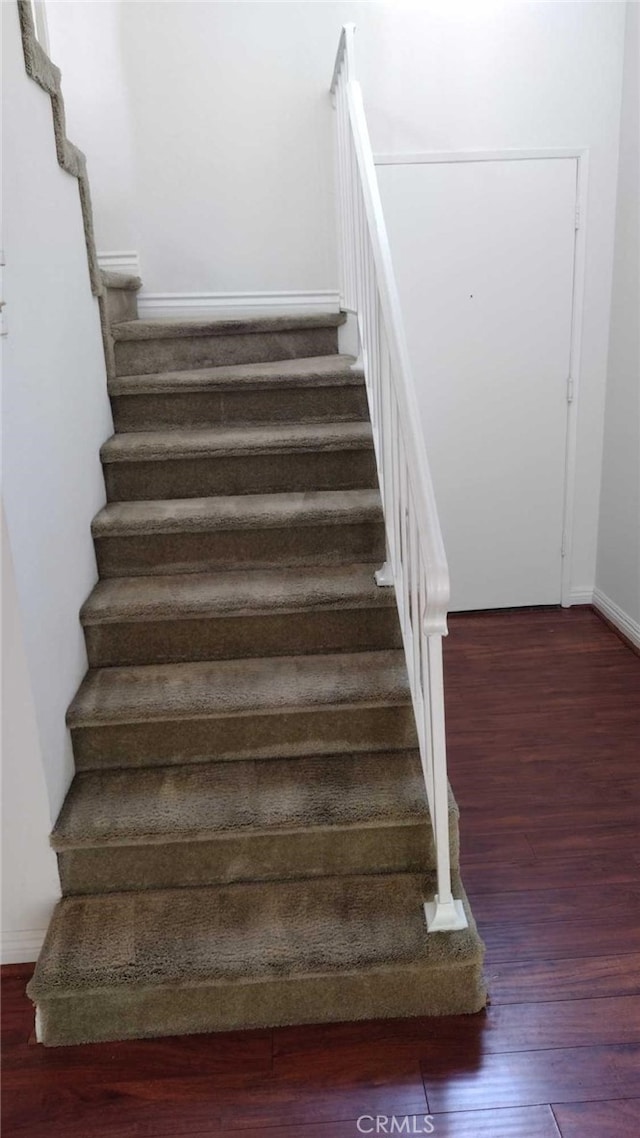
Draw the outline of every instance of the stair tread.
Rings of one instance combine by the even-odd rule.
[[[134,274],[102,269],[101,272],[102,283],[108,289],[112,289],[138,292],[142,286],[142,281],[140,277]]]
[[[81,620],[84,626],[127,621],[188,619],[216,615],[237,615],[357,607],[390,607],[396,603],[393,589],[377,587],[373,578],[376,566],[369,564],[345,566],[263,570],[242,570],[201,574],[180,574],[106,579],[98,582],[81,610]]]
[[[223,762],[131,771],[113,770],[77,774],[50,839],[56,851],[94,847],[204,840],[218,835],[271,833],[284,831],[427,823],[428,819],[420,757],[417,751],[353,754],[290,759],[242,760],[232,764]]]
[[[258,495],[254,494],[197,498],[110,503],[101,510],[92,522],[92,532],[95,538],[155,533],[208,532],[215,530],[261,527],[281,528],[285,527],[327,524],[347,524],[382,520],[379,490],[310,491]]]
[[[101,448],[100,455],[103,463],[173,460],[198,457],[310,451],[329,451],[371,448],[373,444],[371,427],[367,421],[357,422],[294,424],[290,423],[247,426],[227,426],[187,429],[183,428],[114,434]]]
[[[118,341],[145,340],[163,338],[179,338],[201,336],[226,335],[294,331],[317,328],[333,328],[342,325],[347,317],[338,311],[324,313],[286,314],[275,316],[246,318],[180,319],[163,318],[125,321],[112,325],[113,338]]]
[[[32,999],[123,989],[206,986],[211,984],[246,983],[314,975],[462,965],[480,957],[481,945],[469,914],[470,929],[431,937],[427,934],[422,901],[433,894],[435,882],[430,875],[390,874],[252,883],[64,898],[56,907],[29,991]]]
[[[384,706],[406,704],[410,699],[403,651],[398,650],[302,656],[236,659],[220,661],[117,667],[89,670],[67,712],[67,724],[72,727],[173,720],[184,720],[257,713],[275,713],[331,706]]]
[[[174,392],[229,390],[276,387],[281,388],[339,383],[361,386],[364,380],[362,371],[353,369],[355,361],[353,356],[339,355],[299,358],[234,365],[224,365],[187,370],[179,370],[139,375],[119,376],[109,381],[110,395],[145,394],[166,394]]]

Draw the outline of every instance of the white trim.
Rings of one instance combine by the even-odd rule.
[[[338,349],[340,354],[352,356],[356,362],[352,366],[352,368],[362,370],[362,362],[361,358],[357,314],[352,311],[348,310],[343,306],[342,309],[346,317],[344,323],[338,327]]]
[[[108,251],[96,252],[99,268],[109,271],[126,273],[131,275],[140,276],[140,260],[138,252],[134,250],[132,251]]]
[[[140,318],[151,316],[177,316],[182,314],[196,316],[210,313],[214,315],[232,310],[238,313],[280,309],[284,310],[299,309],[339,312],[339,295],[338,290],[297,291],[182,293],[146,293],[142,290],[138,295],[138,310]]]
[[[28,963],[36,961],[41,950],[47,928],[14,931],[3,931],[1,936],[0,963],[4,964],[21,963]]]
[[[336,312],[340,310],[339,290],[299,290],[291,291],[148,293],[144,289],[137,295],[138,317],[167,317],[216,315],[233,311],[237,314],[279,310],[302,309],[311,311]],[[123,251],[98,251],[97,256],[99,267],[105,270],[141,276],[140,258],[137,250]]]
[[[584,147],[568,148],[519,149],[452,151],[432,151],[412,153],[378,154],[374,156],[374,165],[400,165],[481,161],[491,161],[576,158],[588,151]]]
[[[581,594],[583,590],[572,590],[574,526],[578,407],[580,387],[582,333],[585,280],[587,213],[587,195],[589,152],[587,147],[488,150],[484,151],[440,151],[399,154],[379,154],[373,159],[377,166],[483,161],[507,161],[571,159],[576,161],[576,226],[575,233],[569,374],[573,380],[572,399],[567,405],[565,479],[563,496],[562,557],[560,592],[561,604],[566,607],[578,603],[586,602],[574,600],[574,593]]]
[[[576,181],[576,220],[573,275],[573,288],[569,374],[573,382],[572,399],[568,404],[567,423],[565,481],[563,518],[564,555],[562,567],[561,599],[564,606],[571,603],[573,567],[573,544],[575,525],[576,474],[577,450],[578,408],[581,383],[581,356],[586,264],[587,200],[589,154],[587,149],[578,149],[574,156],[577,162]]]
[[[568,596],[568,604],[563,607],[569,607],[573,605],[591,605],[593,602],[593,588],[588,586],[572,588]]]
[[[593,592],[593,605],[600,612],[640,651],[640,622],[636,621],[625,612],[609,597],[596,587]]]

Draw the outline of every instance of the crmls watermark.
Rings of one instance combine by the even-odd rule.
[[[408,1135],[433,1134],[435,1130],[433,1117],[429,1115],[415,1116],[393,1116],[379,1115],[374,1116],[362,1115],[355,1122],[359,1133],[372,1135],[389,1134],[403,1134]]]

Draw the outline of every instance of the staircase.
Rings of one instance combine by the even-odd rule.
[[[63,891],[29,990],[38,1011],[39,1038],[52,1045],[329,1020],[471,1012],[483,1007],[482,948],[469,912],[467,930],[427,935],[422,903],[435,893],[433,843],[393,590],[376,587],[373,574],[385,558],[385,540],[364,383],[351,358],[338,354],[339,314],[198,322],[124,320],[112,326],[117,376],[109,382],[116,432],[101,448],[108,502],[92,523],[100,579],[81,612],[90,668],[68,712],[77,772],[52,835]],[[457,874],[457,808],[451,798],[449,812],[455,895],[463,896]]]

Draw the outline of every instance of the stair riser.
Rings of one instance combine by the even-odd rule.
[[[58,861],[63,893],[67,895],[228,884],[245,881],[294,879],[362,873],[429,872],[435,868],[431,829],[426,817],[424,822],[414,825],[375,827],[236,837],[205,841],[80,849],[59,854]]]
[[[292,526],[287,529],[265,528],[251,528],[200,533],[192,532],[130,536],[97,537],[95,543],[100,577],[133,576],[155,574],[204,572],[211,570],[234,570],[240,565],[245,569],[285,566],[342,565],[357,562],[383,561],[385,553],[384,528],[382,522],[365,522],[349,525]]]
[[[205,335],[137,340],[120,340],[115,343],[116,374],[121,375],[138,375],[198,368],[313,357],[338,354],[337,328],[319,328],[275,332],[243,333],[232,335]]]
[[[86,991],[77,996],[44,999],[38,1004],[43,1042],[50,1046],[122,1039],[271,1027],[279,1025],[344,1021],[347,1008],[349,1020],[466,1014],[480,1011],[487,1003],[481,961],[459,964],[449,963],[430,968],[390,968],[377,972],[331,974],[297,979],[278,979],[257,983],[199,986],[195,988],[123,989],[101,995]]]
[[[334,707],[330,705],[315,711],[292,713],[252,714],[219,718],[156,721],[103,726],[90,726],[71,729],[77,771],[109,768],[148,767],[200,761],[273,758],[415,748],[417,743],[411,705],[363,707]]]
[[[137,292],[134,290],[118,288],[107,288],[105,292],[107,316],[110,324],[137,319],[138,315],[137,304]]]
[[[374,488],[377,484],[375,460],[371,446],[360,449],[222,456],[154,461],[104,463],[104,472],[108,501],[150,500],[246,494]]]
[[[121,433],[168,428],[201,428],[223,425],[296,422],[300,423],[350,421],[363,421],[368,418],[367,399],[364,386],[309,386],[302,388],[272,388],[264,390],[244,390],[217,392],[192,392],[166,395],[154,394],[112,396],[111,401],[115,430]]]
[[[364,651],[401,647],[401,637],[395,608],[368,608],[210,618],[202,617],[180,620],[123,622],[86,626],[85,635],[90,667],[102,667],[272,656],[308,654],[342,651]]]

